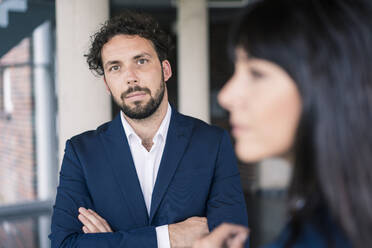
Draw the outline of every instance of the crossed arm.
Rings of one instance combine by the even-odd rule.
[[[207,220],[205,217],[191,217],[185,220],[185,221],[169,225],[169,235],[170,243],[171,247],[191,247],[195,241],[209,233],[208,229]],[[93,210],[80,207],[79,212],[78,218],[83,225],[82,229],[85,234],[92,233],[104,233],[113,232],[107,221],[100,216]]]
[[[243,248],[249,232],[247,228],[243,226],[231,224],[223,224],[216,228],[213,232],[208,235],[207,219],[203,217],[192,217],[182,222],[170,225],[170,230],[169,234],[171,247],[183,247],[204,248],[220,248],[224,247],[235,248]],[[99,233],[112,232],[112,230],[106,220],[105,220],[92,210],[80,207],[79,210],[79,214],[78,218],[82,222],[83,226],[82,230],[86,233]]]

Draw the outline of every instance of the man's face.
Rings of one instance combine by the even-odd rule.
[[[162,102],[168,100],[167,97],[165,83],[171,76],[171,67],[167,60],[160,62],[152,42],[136,35],[116,35],[107,42],[102,48],[101,57],[104,70],[105,83],[113,98],[126,116],[132,119],[143,119],[148,117],[154,113]]]

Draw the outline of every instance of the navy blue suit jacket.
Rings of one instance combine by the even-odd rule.
[[[173,110],[163,155],[153,192],[150,213],[149,217],[125,133],[119,115],[112,121],[102,125],[94,131],[89,131],[74,137],[67,141],[60,174],[60,179],[53,213],[50,238],[52,243],[52,247],[131,247],[157,247],[155,227],[180,222],[192,216],[207,216],[210,231],[222,222],[228,222],[240,224],[247,226],[247,213],[235,156],[228,134],[220,128],[210,126],[199,120],[182,115]],[[79,207],[83,207],[93,209],[108,222],[114,232],[110,233],[86,234],[82,233],[82,225],[77,217]]]

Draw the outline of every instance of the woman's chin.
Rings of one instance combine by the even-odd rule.
[[[255,163],[267,158],[262,152],[251,150],[253,149],[240,148],[237,144],[236,149],[236,154],[239,160],[245,163]]]

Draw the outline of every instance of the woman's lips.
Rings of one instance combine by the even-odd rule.
[[[232,129],[232,133],[234,137],[237,137],[240,132],[238,127],[237,126],[233,126]]]
[[[245,129],[243,126],[239,125],[232,124],[232,133],[234,137],[239,137]]]

